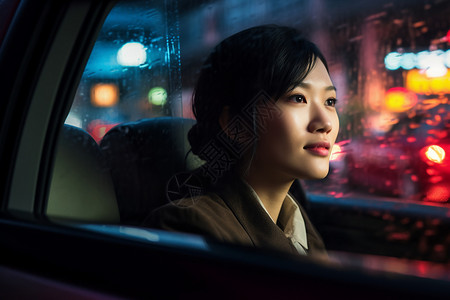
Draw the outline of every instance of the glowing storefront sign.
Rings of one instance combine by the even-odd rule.
[[[420,69],[426,70],[426,75],[429,77],[439,77],[444,76],[447,71],[447,68],[450,68],[450,50],[445,51],[441,50],[436,50],[434,51],[423,51],[416,54],[414,53],[406,53],[392,52],[387,54],[384,60],[385,66],[388,70],[396,70],[400,68],[407,70],[410,70],[415,68]]]
[[[418,94],[446,94],[450,93],[450,71],[446,70],[445,76],[435,77],[428,77],[426,73],[422,70],[415,69],[408,71],[406,78],[406,88],[411,91]]]

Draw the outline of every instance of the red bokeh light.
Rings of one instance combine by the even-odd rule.
[[[407,142],[410,143],[412,143],[416,141],[417,139],[415,137],[411,136],[407,138]]]
[[[99,120],[93,120],[88,126],[87,130],[97,143],[100,143],[101,140],[106,133],[112,128],[118,124],[119,123],[112,123],[114,124],[108,123],[103,122],[105,121]]]
[[[449,201],[450,197],[450,191],[449,187],[441,185],[435,185],[430,188],[427,193],[426,196],[425,200],[435,202],[445,202]]]

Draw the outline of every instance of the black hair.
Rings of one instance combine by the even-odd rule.
[[[219,119],[224,107],[228,106],[231,117],[241,114],[248,106],[256,96],[262,92],[275,101],[301,83],[314,66],[316,59],[320,59],[328,70],[326,60],[316,45],[304,38],[298,30],[288,27],[273,25],[264,25],[250,28],[230,36],[215,47],[204,63],[194,90],[192,105],[193,112],[197,122],[189,132],[188,136],[192,152],[208,162],[208,157],[205,153],[205,147],[218,137],[221,131]]]

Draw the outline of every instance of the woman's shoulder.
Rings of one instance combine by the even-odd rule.
[[[209,194],[185,198],[171,202],[153,211],[146,219],[142,225],[148,227],[156,228],[171,231],[177,231],[205,235],[223,241],[229,241],[246,239],[246,234],[233,213],[221,197],[213,193]]]
[[[209,193],[207,194],[187,197],[169,202],[169,203],[161,207],[157,208],[157,210],[168,209],[169,206],[173,209],[187,210],[191,210],[216,209],[226,209],[227,207],[225,203],[217,194],[213,193]]]

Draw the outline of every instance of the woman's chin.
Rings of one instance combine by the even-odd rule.
[[[303,179],[308,180],[319,180],[323,179],[328,175],[329,169],[325,169],[327,170],[318,170],[314,172],[309,172],[309,174],[304,174],[307,176],[303,176],[307,178],[303,178]]]

